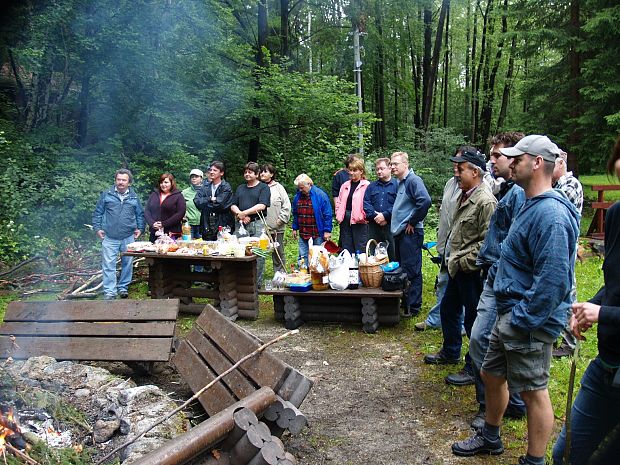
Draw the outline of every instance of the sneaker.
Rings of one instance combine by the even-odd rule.
[[[463,369],[458,372],[451,374],[445,377],[445,383],[456,386],[464,386],[471,385],[475,384],[475,380],[473,375],[464,369]]]
[[[494,441],[489,441],[477,432],[475,435],[465,440],[452,444],[452,453],[458,456],[473,456],[479,454],[484,454],[497,455],[502,454],[504,450],[502,442],[500,438]]]
[[[119,294],[120,298],[123,299],[127,299],[128,297],[128,292],[126,291],[120,291]]]
[[[429,325],[425,322],[419,322],[414,325],[414,330],[417,331],[434,330],[440,329],[440,327],[433,326]]]
[[[460,358],[452,359],[445,356],[444,352],[441,350],[435,354],[427,354],[424,358],[424,363],[429,364],[437,364],[441,365],[452,364],[457,364],[461,363]]]

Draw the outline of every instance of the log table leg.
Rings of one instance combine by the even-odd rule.
[[[234,322],[238,316],[238,298],[236,289],[237,283],[237,279],[235,269],[229,266],[222,264],[218,274],[219,304],[219,309],[222,314]]]
[[[284,296],[284,312],[285,328],[290,330],[300,327],[303,323],[301,316],[301,310],[299,301],[296,297],[292,296]]]
[[[368,297],[364,297],[361,299],[362,307],[362,319],[363,331],[367,333],[375,333],[378,328],[379,324],[378,319],[378,306],[374,298]]]

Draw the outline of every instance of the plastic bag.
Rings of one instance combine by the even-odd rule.
[[[329,283],[331,288],[335,290],[342,290],[346,289],[349,283],[349,266],[351,262],[351,255],[347,250],[343,250],[337,257],[331,257],[329,263],[330,272],[329,273]]]

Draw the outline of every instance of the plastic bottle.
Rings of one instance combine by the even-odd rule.
[[[218,242],[222,242],[224,240],[223,235],[223,228],[220,224],[220,226],[218,226],[217,239]]]
[[[185,220],[182,225],[182,239],[185,241],[190,241],[191,239],[191,227],[188,222],[189,221]]]
[[[264,230],[263,230],[259,238],[259,248],[263,250],[265,250],[268,248],[269,244],[269,239],[267,235]]]

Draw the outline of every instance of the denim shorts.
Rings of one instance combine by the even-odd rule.
[[[482,365],[482,370],[496,377],[501,377],[507,380],[508,388],[511,393],[546,389],[549,380],[552,349],[555,338],[550,335],[539,330],[531,333],[514,328],[510,323],[512,312],[498,316],[490,338],[489,347]]]

